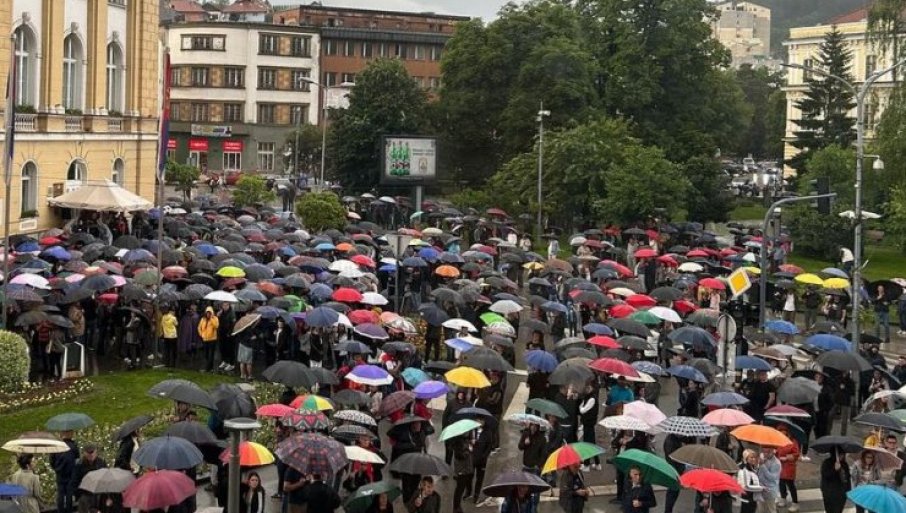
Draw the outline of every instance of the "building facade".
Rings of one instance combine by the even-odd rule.
[[[737,68],[743,64],[757,65],[770,64],[770,46],[771,12],[769,8],[748,2],[739,2],[733,0],[715,5],[718,15],[712,23],[712,32],[715,38],[730,51],[732,59],[732,67]]]
[[[858,88],[864,80],[874,72],[892,66],[891,57],[879,51],[866,37],[867,27],[867,10],[861,9],[831,20],[825,24],[815,26],[791,28],[790,37],[784,44],[788,51],[788,63],[809,67],[818,65],[819,48],[826,34],[836,27],[844,36],[852,56],[850,73],[856,81],[854,85]],[[807,90],[806,82],[807,72],[797,68],[787,68],[787,84],[784,89],[787,102],[784,159],[788,160],[800,151],[791,144],[798,129],[794,121],[801,119],[801,113],[796,105]],[[888,73],[874,83],[865,105],[865,134],[867,140],[871,140],[889,97],[895,85],[893,73]],[[855,107],[849,114],[855,119],[856,112]],[[904,71],[900,70],[900,81]],[[786,172],[793,171],[787,167]]]
[[[11,55],[10,44],[14,44],[13,57],[17,66],[15,138],[10,195],[1,199],[10,202],[11,233],[38,231],[59,225],[65,212],[49,206],[47,199],[91,181],[111,180],[152,201],[154,197],[159,103],[158,0],[7,0],[0,3],[0,44],[0,86],[5,88]]]
[[[286,138],[297,125],[318,123],[318,94],[308,80],[318,80],[320,40],[318,32],[307,27],[255,23],[221,22],[171,23],[163,27],[164,39],[171,55],[171,119],[168,152],[175,161],[196,165],[205,172],[252,171],[266,174],[284,172],[283,154]]]

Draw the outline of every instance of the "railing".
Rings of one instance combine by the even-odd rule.
[[[14,122],[15,130],[19,132],[35,132],[37,129],[37,114],[16,113]]]
[[[122,118],[107,118],[107,131],[115,133],[123,131],[123,122]]]
[[[68,115],[64,117],[64,124],[66,132],[79,132],[83,131],[83,119],[81,115]]]

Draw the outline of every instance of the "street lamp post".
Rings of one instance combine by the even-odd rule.
[[[396,270],[394,274],[394,307],[396,312],[400,313],[401,309],[400,304],[399,279],[402,266],[401,263],[402,257],[413,237],[396,233],[387,233],[385,237],[391,249],[393,250],[396,261]]]
[[[356,84],[349,82],[344,82],[336,86],[325,85],[313,79],[304,77],[303,76],[302,81],[320,88],[324,100],[320,102],[323,115],[321,122],[322,128],[322,138],[319,189],[323,190],[325,181],[326,153],[327,123],[328,115],[327,96],[330,89],[335,88],[349,88]],[[298,142],[298,134],[296,139]]]
[[[861,297],[862,261],[863,215],[862,211],[863,191],[863,161],[866,156],[864,152],[864,103],[871,86],[884,75],[906,63],[905,58],[887,68],[869,75],[858,89],[846,79],[818,68],[813,68],[796,64],[785,64],[784,66],[812,72],[838,81],[856,96],[856,165],[854,211],[854,234],[853,265],[851,289],[852,313],[852,350],[857,352],[861,334],[859,315]]]
[[[261,428],[261,424],[256,420],[248,418],[235,418],[224,421],[224,428],[230,432],[230,455],[228,467],[228,501],[227,513],[240,513],[239,501],[240,497],[240,462],[239,447],[243,433],[247,433],[257,429]]]
[[[544,120],[545,117],[549,117],[552,113],[548,110],[544,110],[543,103],[543,99],[540,103],[540,108],[537,114],[536,119],[539,125],[539,142],[537,170],[537,199],[538,207],[536,225],[536,243],[540,241],[542,234],[542,214],[543,210],[542,205],[543,163]]]

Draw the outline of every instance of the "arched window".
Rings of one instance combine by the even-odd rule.
[[[87,180],[87,171],[85,163],[82,161],[77,159],[72,161],[69,166],[67,173],[67,180],[72,181],[79,181],[81,182]]]
[[[29,105],[34,106],[34,88],[36,83],[35,76],[37,47],[33,32],[26,26],[24,25],[17,28],[15,32],[15,55],[17,70],[17,77],[16,105]]]
[[[21,185],[20,212],[23,213],[33,212],[36,208],[37,202],[37,166],[32,162],[28,162],[23,167],[21,173]]]
[[[123,57],[122,52],[116,43],[110,43],[107,47],[106,76],[107,80],[107,99],[106,104],[108,111],[113,111],[122,112],[123,84]]]
[[[114,162],[113,166],[112,173],[111,181],[118,184],[118,185],[123,186],[125,181],[125,167],[123,159],[117,158]]]
[[[67,109],[81,109],[82,103],[81,93],[82,87],[82,61],[83,61],[81,44],[76,36],[71,34],[64,39],[63,72],[63,106]]]

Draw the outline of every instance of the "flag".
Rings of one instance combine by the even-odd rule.
[[[159,144],[158,167],[157,173],[158,181],[161,185],[164,183],[167,158],[167,152],[169,137],[170,107],[170,89],[171,65],[169,51],[164,55],[162,95],[161,111],[159,129],[160,139]]]
[[[14,35],[10,41],[11,46],[10,61],[10,65],[7,82],[7,99],[5,113],[5,135],[3,160],[5,184],[9,188],[11,181],[11,163],[14,150],[15,110],[15,106],[17,94],[17,71],[15,55],[15,51],[16,41]]]

